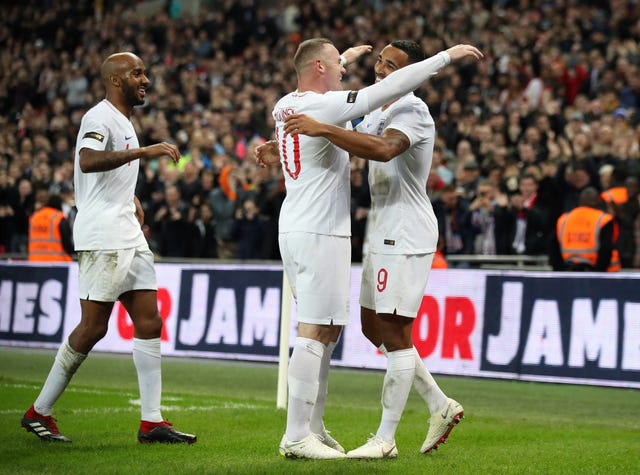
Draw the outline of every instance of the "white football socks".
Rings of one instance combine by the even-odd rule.
[[[286,436],[291,441],[298,441],[309,435],[311,414],[318,395],[320,369],[323,355],[325,351],[325,345],[318,341],[297,336],[289,364],[288,373],[288,387],[289,391],[286,430]]]
[[[34,404],[34,409],[40,414],[46,416],[51,416],[54,405],[67,386],[75,372],[85,359],[87,355],[75,351],[69,344],[67,338],[59,348],[47,378]]]
[[[413,384],[415,388],[427,405],[430,413],[434,413],[444,406],[447,401],[447,397],[439,387],[436,381],[426,367],[415,346],[413,348],[416,360],[415,369],[415,376]],[[378,348],[385,356],[389,355],[383,343]]]
[[[396,431],[411,389],[415,373],[415,366],[416,362],[412,347],[408,349],[393,351],[387,353],[387,370],[384,379],[382,391],[382,404],[383,408],[381,420],[377,435],[389,443],[393,443]]]
[[[441,390],[433,377],[426,367],[416,348],[412,348],[416,360],[414,386],[419,394],[426,402],[431,414],[434,414],[445,405],[447,401],[447,397],[442,390]]]
[[[328,383],[330,364],[333,351],[336,345],[336,342],[329,342],[326,347],[322,356],[318,382],[319,383],[316,401],[311,414],[310,427],[311,432],[322,435],[325,435],[325,429],[323,421],[328,391]]]
[[[162,380],[161,375],[161,338],[145,339],[133,338],[133,359],[137,373],[139,386],[141,406],[141,420],[152,422],[162,422],[161,405]]]

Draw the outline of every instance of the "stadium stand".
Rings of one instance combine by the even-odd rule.
[[[628,184],[628,202],[608,205],[620,223],[620,254],[625,269],[640,268],[640,207],[637,188],[640,152],[638,137],[640,4],[618,0],[577,2],[449,1],[330,1],[324,2],[183,0],[146,2],[33,0],[0,5],[0,257],[26,257],[28,218],[39,207],[38,190],[61,195],[66,214],[73,221],[72,164],[76,135],[82,114],[103,95],[97,61],[118,50],[132,50],[144,59],[153,83],[147,111],[132,118],[142,143],[167,139],[179,145],[183,158],[178,168],[161,159],[143,162],[137,193],[145,207],[145,231],[154,252],[163,257],[162,222],[155,217],[166,202],[165,189],[174,184],[179,192],[179,206],[186,211],[181,234],[187,242],[181,257],[278,259],[277,219],[284,192],[280,170],[256,168],[252,159],[253,147],[272,137],[273,121],[269,114],[276,100],[295,86],[295,73],[289,59],[300,40],[315,36],[330,37],[341,51],[354,44],[372,43],[375,53],[349,68],[344,86],[353,90],[372,82],[371,67],[381,46],[398,37],[419,40],[429,55],[455,43],[473,43],[485,52],[485,61],[450,66],[416,91],[428,104],[438,126],[433,178],[427,186],[439,215],[446,256],[452,266],[509,265],[544,266],[557,216],[575,207],[579,191],[590,184],[603,192],[611,186],[611,169]],[[366,208],[366,162],[352,159],[353,216]],[[474,219],[477,186],[489,179],[496,189],[489,208],[489,228]],[[259,226],[242,225],[236,212],[248,198],[259,206]],[[354,227],[354,261],[361,259],[364,225],[361,218]],[[245,239],[240,247],[232,229],[258,229],[264,239]],[[215,236],[215,249],[202,245],[203,236]],[[523,188],[524,176],[535,189],[532,196]]]

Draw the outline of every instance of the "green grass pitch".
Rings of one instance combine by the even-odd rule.
[[[285,427],[285,412],[275,408],[277,368],[274,364],[255,364],[209,360],[163,358],[163,415],[180,430],[198,434],[198,442],[192,446],[142,445],[136,442],[139,414],[137,379],[130,355],[93,354],[86,360],[59,401],[54,412],[61,432],[73,440],[72,444],[43,443],[20,427],[21,416],[36,397],[52,362],[54,351],[0,348],[0,473],[13,474],[318,474],[636,474],[640,473],[640,391],[636,390],[436,376],[444,391],[464,404],[466,418],[452,432],[448,442],[430,456],[418,453],[427,429],[428,414],[423,402],[413,390],[395,438],[399,452],[398,460],[365,461],[351,460],[327,461],[290,461],[278,455],[277,446]],[[332,369],[325,423],[335,437],[349,450],[363,443],[377,429],[380,413],[380,394],[383,372]]]

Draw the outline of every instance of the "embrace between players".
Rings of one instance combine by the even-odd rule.
[[[438,225],[425,189],[435,140],[435,124],[425,103],[411,92],[448,63],[468,57],[479,60],[483,54],[473,46],[459,44],[426,60],[421,47],[413,41],[394,41],[379,53],[375,66],[376,83],[359,91],[342,91],[341,81],[346,65],[372,50],[370,46],[351,47],[342,56],[328,39],[313,39],[302,42],[293,58],[298,80],[298,89],[279,100],[274,108],[275,139],[256,149],[256,160],[261,166],[281,162],[287,191],[279,219],[279,242],[284,268],[297,304],[298,332],[289,364],[286,430],[278,450],[286,457],[321,459],[398,457],[394,435],[413,384],[424,399],[431,414],[428,431],[420,452],[429,453],[445,441],[454,425],[463,418],[463,406],[443,393],[425,366],[412,343],[412,325],[422,299],[438,239]],[[331,355],[349,315],[350,280],[350,207],[349,154],[368,159],[371,208],[368,217],[368,251],[364,257],[360,297],[362,332],[388,359],[382,391],[382,417],[377,431],[365,444],[349,452],[325,429],[323,420]],[[363,116],[355,131],[344,128],[349,122]]]

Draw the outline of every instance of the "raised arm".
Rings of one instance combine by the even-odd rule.
[[[448,49],[420,62],[409,65],[395,72],[379,82],[365,89],[369,90],[369,100],[372,111],[388,102],[416,89],[425,81],[435,74],[446,65],[466,57],[480,59],[484,56],[476,47],[464,44],[460,44]]]
[[[286,117],[284,131],[289,134],[301,134],[316,137],[323,137],[339,147],[353,155],[375,161],[386,162],[408,149],[410,145],[409,139],[404,133],[390,128],[385,130],[381,136],[374,135],[352,131],[333,125],[320,122],[304,114],[294,114]]]
[[[344,51],[341,55],[341,60],[343,60],[343,66],[353,63],[361,56],[365,54],[369,54],[373,48],[371,45],[360,45],[358,46],[351,47]]]
[[[444,67],[452,62],[466,57],[480,59],[484,56],[475,46],[461,44],[448,49],[422,61],[404,67],[377,83],[358,91],[351,91],[348,102],[351,107],[345,107],[340,111],[336,111],[333,123],[337,124],[352,120],[363,115],[416,89],[425,81],[438,72]]]

